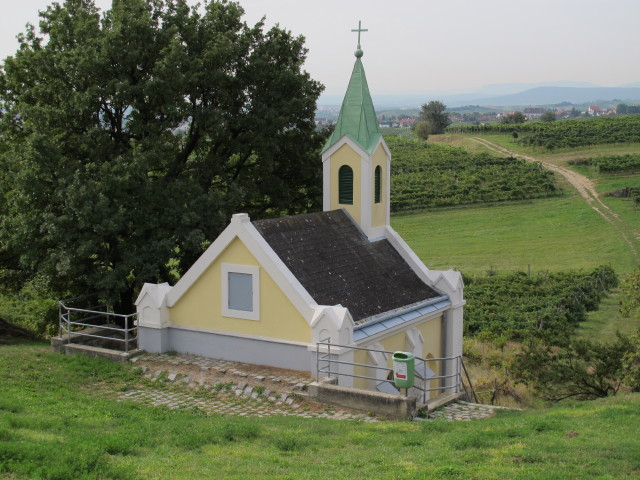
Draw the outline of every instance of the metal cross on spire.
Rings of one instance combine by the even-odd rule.
[[[358,29],[353,29],[350,31],[354,32],[358,32],[358,43],[357,48],[360,49],[361,49],[360,40],[360,36],[361,32],[366,32],[369,30],[367,29],[362,29],[361,26],[361,21],[359,21],[359,24]]]

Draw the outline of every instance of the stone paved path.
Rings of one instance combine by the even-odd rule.
[[[129,360],[140,368],[140,373],[146,384],[139,388],[115,394],[119,401],[132,401],[149,405],[162,406],[172,409],[196,409],[207,414],[265,417],[277,415],[287,415],[308,418],[323,418],[341,420],[357,420],[374,423],[381,419],[361,413],[309,402],[305,397],[308,384],[313,380],[303,372],[251,365],[191,355],[175,354],[145,354]],[[493,416],[497,407],[461,402],[457,402],[430,412],[428,420],[443,418],[450,421],[480,419]]]
[[[467,421],[488,418],[494,416],[496,411],[501,409],[505,409],[506,407],[478,404],[461,401],[458,401],[437,409],[429,413],[429,419],[445,419],[449,421]]]
[[[149,386],[118,393],[118,399],[175,409],[197,409],[207,414],[212,414],[263,417],[278,415],[287,415],[308,418],[323,418],[375,422],[380,420],[369,415],[309,402],[304,398],[307,387],[313,380],[303,372],[265,367],[184,354],[145,354],[129,360],[139,366],[143,378],[147,380]]]

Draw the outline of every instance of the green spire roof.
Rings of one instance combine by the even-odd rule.
[[[361,59],[362,51],[359,44],[356,53],[357,58],[334,131],[324,147],[323,151],[328,149],[346,135],[370,155],[381,136],[374,108]]]

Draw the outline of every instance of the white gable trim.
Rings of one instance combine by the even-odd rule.
[[[390,150],[387,145],[385,140],[384,139],[382,135],[374,147],[372,151],[372,157],[376,150],[381,144],[389,160],[391,158],[391,154]]]
[[[322,153],[322,161],[323,163],[340,148],[345,144],[349,145],[356,153],[363,157],[370,158],[375,152],[378,147],[382,145],[388,158],[391,158],[391,153],[382,135],[373,148],[370,156],[360,145],[359,145],[347,135],[344,135],[330,147]]]
[[[369,158],[369,154],[364,150],[355,142],[351,138],[344,134],[340,139],[329,148],[323,152],[322,157],[322,163],[326,162],[332,155],[344,145],[346,144],[352,148],[358,155],[365,158]]]
[[[464,304],[463,295],[464,284],[460,272],[449,269],[445,271],[433,270],[428,269],[413,251],[391,226],[386,226],[385,231],[385,236],[391,244],[423,282],[448,295],[455,307],[460,303]]]
[[[214,262],[236,237],[240,240],[289,299],[309,324],[317,306],[316,302],[281,260],[252,224],[247,214],[234,214],[229,225],[176,284],[167,296],[167,305],[172,308],[179,300]]]
[[[391,244],[421,280],[431,286],[432,282],[429,274],[429,270],[419,258],[391,226],[387,225],[385,228],[385,236]]]

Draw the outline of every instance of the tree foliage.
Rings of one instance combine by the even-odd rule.
[[[623,382],[635,392],[640,392],[640,328],[635,334],[630,337],[631,344],[631,348],[624,354],[622,362],[623,366]]]
[[[640,112],[640,105],[629,105],[622,103],[621,103],[617,105],[616,109],[616,113],[619,114],[639,114]]]
[[[552,111],[546,111],[545,113],[541,115],[540,120],[540,121],[545,122],[553,122],[557,120],[556,114]]]
[[[419,121],[414,124],[413,130],[417,138],[421,139],[426,141],[429,137],[430,125],[427,121]]]
[[[92,0],[66,0],[62,5],[54,4],[41,14],[40,33],[32,26],[19,39],[21,48],[0,68],[0,105],[3,148],[0,152],[0,211],[2,218],[0,257],[3,268],[24,272],[27,277],[42,275],[56,294],[102,291],[106,300],[130,310],[133,293],[144,282],[164,281],[188,268],[227,223],[231,213],[242,211],[258,217],[302,212],[316,206],[321,184],[316,156],[323,139],[314,131],[315,103],[322,87],[301,70],[306,54],[303,39],[277,27],[265,31],[262,22],[250,27],[242,21],[243,10],[238,4],[212,0],[199,10],[189,7],[185,0],[140,0],[114,1],[112,9],[100,15]]]
[[[431,101],[421,106],[420,117],[420,122],[425,122],[428,126],[428,134],[442,134],[451,122],[449,115],[446,111],[446,105],[439,101]]]
[[[618,284],[618,280],[612,268],[608,266],[601,266],[589,271],[569,271],[528,275],[522,272],[506,275],[494,275],[465,278],[465,296],[467,303],[465,310],[465,334],[472,336],[481,334],[487,338],[493,339],[502,337],[522,341],[532,338],[544,339],[547,344],[560,345],[566,342],[574,332],[579,322],[586,320],[586,312],[597,310],[600,301]]]
[[[624,374],[623,357],[633,346],[628,336],[619,335],[615,341],[601,343],[589,340],[574,340],[562,348],[552,347],[542,342],[532,342],[524,347],[523,351],[517,355],[513,367],[519,377],[526,383],[531,384],[542,397],[550,401],[558,401],[570,398],[589,400],[616,394],[621,386]]]
[[[634,318],[632,317],[640,318],[640,268],[632,273],[624,276],[621,282],[621,287],[624,297],[621,306],[621,313],[628,318]]]
[[[517,111],[510,114],[504,115],[501,119],[499,123],[509,125],[517,124],[521,124],[526,122],[526,116],[521,112]]]

